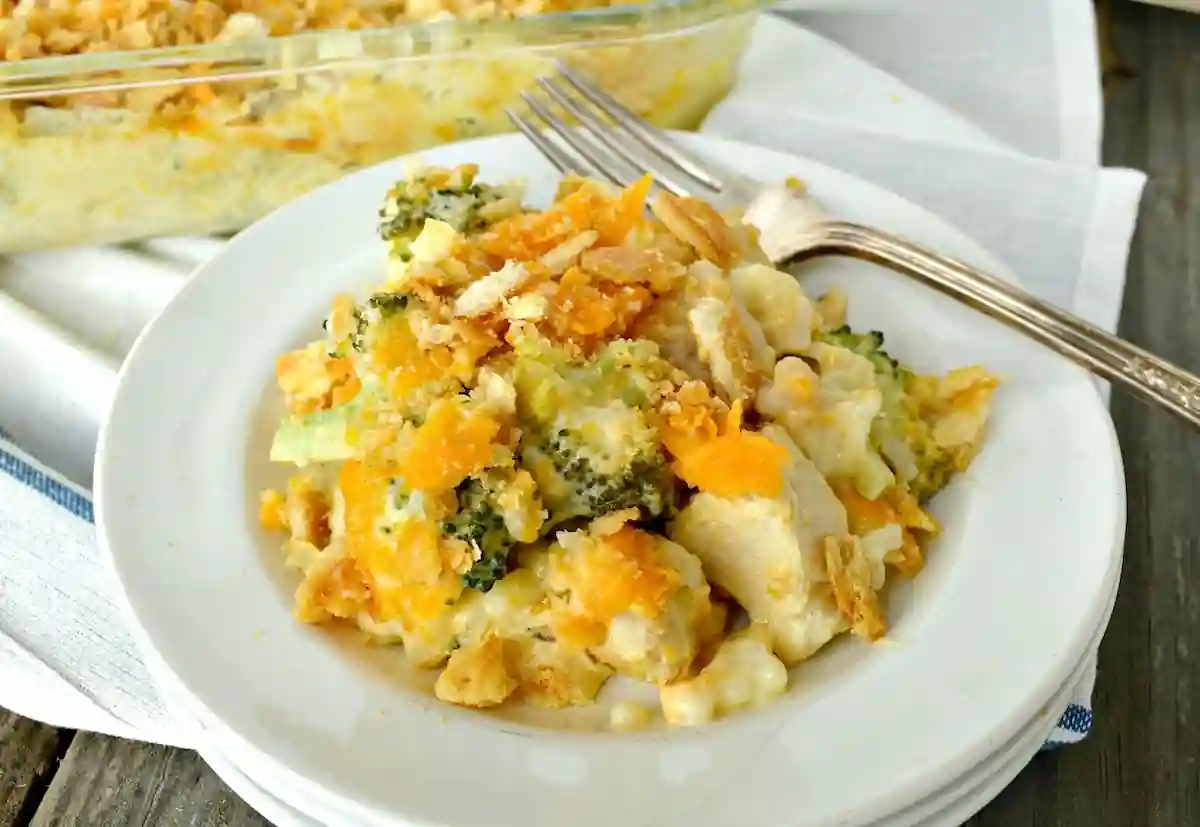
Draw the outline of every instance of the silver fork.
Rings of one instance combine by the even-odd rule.
[[[506,112],[520,132],[561,172],[601,178],[624,186],[646,173],[653,174],[656,186],[678,195],[699,197],[723,209],[743,207],[743,219],[757,228],[762,249],[777,266],[822,256],[839,255],[877,263],[920,281],[1016,329],[1096,374],[1200,427],[1200,378],[1193,374],[981,270],[885,232],[851,222],[830,218],[809,198],[784,185],[764,185],[705,160],[618,103],[579,73],[557,62],[558,76],[537,79],[545,98],[522,92],[531,114],[525,117],[510,109]],[[580,126],[570,127],[555,110],[572,116]]]

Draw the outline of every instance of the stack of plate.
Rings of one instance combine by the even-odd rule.
[[[1125,510],[1121,460],[1108,416],[1092,380],[1078,368],[950,300],[860,262],[829,260],[807,264],[798,274],[815,292],[835,282],[849,293],[852,325],[886,331],[889,351],[925,371],[978,362],[1003,375],[984,449],[969,472],[936,498],[933,509],[944,527],[919,577],[888,592],[889,636],[873,646],[842,640],[794,670],[789,694],[768,706],[701,729],[612,734],[536,727],[445,706],[396,678],[397,653],[377,661],[292,617],[292,581],[274,541],[258,531],[256,491],[269,480],[266,457],[273,422],[266,399],[274,356],[312,337],[331,295],[380,280],[374,225],[377,200],[403,170],[399,162],[364,171],[302,198],[241,234],[199,272],[140,338],[125,367],[97,460],[97,521],[123,587],[145,658],[183,717],[195,722],[200,750],[227,782],[280,827],[438,825],[453,827],[611,827],[619,824],[760,827],[958,825],[999,791],[1042,745],[1105,629],[1119,577]],[[690,137],[695,150],[763,181],[798,175],[833,214],[892,230],[1002,274],[1005,270],[975,244],[920,209],[874,186],[811,162],[729,142]],[[424,158],[434,164],[478,163],[489,180],[524,178],[535,201],[553,191],[554,173],[517,137],[441,147]]]

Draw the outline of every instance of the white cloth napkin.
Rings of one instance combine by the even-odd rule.
[[[1009,0],[1005,3],[967,3],[974,15],[948,13],[946,0],[877,0],[896,10],[841,18],[826,10],[802,12],[860,53],[771,17],[759,25],[737,89],[706,121],[703,131],[806,155],[881,184],[951,221],[1008,263],[1037,292],[1111,329],[1118,314],[1127,252],[1144,177],[1133,170],[1098,170],[1100,91],[1089,0]],[[220,242],[209,239],[165,239],[143,244],[26,255],[0,261],[0,348],[5,382],[0,383],[0,422],[13,441],[0,440],[0,706],[54,724],[184,746],[188,738],[161,701],[126,631],[114,577],[97,555],[87,493],[96,433],[115,383],[115,370],[137,333]],[[1090,723],[1091,674],[1051,741],[1066,742],[1083,737]],[[900,23],[921,25],[939,34],[912,51],[910,64],[888,35]],[[1013,68],[1022,82],[1004,85],[994,75]],[[1025,55],[1028,40],[1042,44]]]
[[[1097,70],[1099,60],[1092,1],[1069,0],[785,0],[784,7],[797,11],[797,17],[807,28],[843,46],[977,125],[983,131],[1019,152],[1043,159],[1093,166],[1099,162],[1102,109]]]

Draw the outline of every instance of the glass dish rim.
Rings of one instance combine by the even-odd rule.
[[[354,30],[320,29],[284,36],[206,44],[47,57],[0,62],[0,100],[29,100],[78,93],[125,90],[174,84],[183,85],[364,68],[402,61],[422,61],[503,50],[522,51],[636,41],[680,32],[724,19],[758,11],[770,5],[773,0],[651,0],[641,3],[541,14],[501,21],[470,22],[453,19],[402,24],[391,27]]]

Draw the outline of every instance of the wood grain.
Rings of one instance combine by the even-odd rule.
[[[59,731],[0,709],[0,827],[24,827],[33,816],[58,767],[58,763],[70,743],[73,732]]]
[[[1082,744],[1038,758],[994,803],[969,824],[973,827],[1180,827],[1200,824],[1200,715],[1193,699],[1200,685],[1200,440],[1184,425],[1129,398],[1115,397],[1113,413],[1125,460],[1129,500],[1125,562],[1117,606],[1101,649],[1093,734]],[[1150,176],[1130,264],[1120,334],[1195,371],[1200,363],[1200,18],[1127,2],[1113,2],[1107,7],[1114,48],[1129,74],[1109,87],[1106,111],[1105,163],[1144,169]]]
[[[268,823],[228,789],[194,752],[89,734],[76,735],[29,827],[269,827]]]

